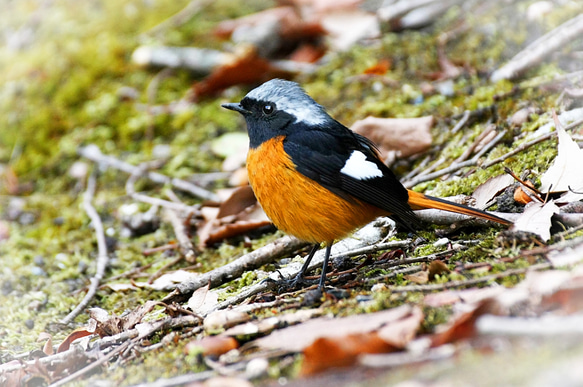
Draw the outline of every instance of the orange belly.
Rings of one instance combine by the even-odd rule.
[[[247,159],[247,166],[250,183],[259,202],[268,216],[278,228],[300,239],[313,243],[332,242],[337,239],[344,237],[355,229],[368,223],[384,213],[376,207],[355,199],[349,202],[296,171],[293,163],[283,148],[282,137],[276,137],[265,142],[255,149],[250,149]]]

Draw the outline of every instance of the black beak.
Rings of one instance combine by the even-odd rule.
[[[221,105],[224,108],[231,110],[236,111],[242,114],[242,115],[246,115],[251,114],[251,112],[243,108],[240,103],[226,103]]]

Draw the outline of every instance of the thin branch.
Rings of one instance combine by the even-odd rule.
[[[176,211],[166,208],[164,212],[164,218],[169,221],[173,228],[177,240],[180,247],[180,252],[189,263],[194,263],[196,259],[196,250],[188,234],[183,220],[179,216]]]
[[[410,188],[422,182],[429,181],[437,178],[457,171],[463,168],[478,165],[481,157],[495,146],[506,134],[506,130],[503,130],[479,151],[472,159],[460,162],[453,162],[450,166],[435,172],[428,174],[420,174],[416,177],[408,181],[403,182],[403,184],[406,188]]]
[[[203,10],[214,1],[211,0],[192,0],[183,9],[140,35],[140,38],[144,40],[146,37],[160,34],[170,29],[174,29],[182,25],[188,21],[194,16]]]
[[[186,299],[197,289],[210,283],[210,287],[216,287],[221,285],[226,282],[237,278],[246,271],[252,270],[268,263],[272,262],[279,257],[290,254],[308,244],[293,237],[285,236],[265,246],[246,254],[232,262],[203,274],[193,280],[184,282],[177,285],[176,290],[163,299],[163,302],[181,301]]]
[[[552,267],[551,263],[540,263],[542,264],[533,265],[525,268],[513,269],[498,273],[468,280],[452,281],[440,284],[419,285],[401,286],[390,287],[393,292],[405,292],[409,291],[414,292],[422,292],[439,291],[447,289],[472,286],[504,278],[513,275],[524,274],[529,271],[544,270]]]
[[[91,203],[95,193],[96,185],[96,178],[94,173],[88,178],[87,189],[84,195],[83,206],[90,219],[95,231],[98,247],[97,266],[95,275],[91,279],[88,291],[83,299],[74,310],[67,315],[61,322],[67,324],[74,320],[89,304],[95,295],[102,279],[105,275],[105,271],[109,261],[105,236],[103,225],[97,212]]]
[[[550,53],[561,47],[571,43],[576,38],[583,34],[583,13],[569,20],[530,44],[517,54],[506,64],[494,72],[489,79],[494,83],[503,79],[513,79],[527,69],[532,67],[547,58],[548,58]]]
[[[216,194],[189,182],[179,179],[169,177],[160,173],[150,171],[143,174],[145,177],[158,184],[167,184],[202,199],[220,202],[220,198]],[[131,174],[135,173],[138,167],[118,159],[112,156],[104,155],[96,145],[89,145],[85,147],[80,147],[77,151],[79,155],[97,163],[102,166],[109,167]]]

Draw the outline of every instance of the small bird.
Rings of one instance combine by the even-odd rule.
[[[312,248],[301,270],[295,279],[294,284],[301,282],[310,262],[322,242],[327,246],[318,289],[323,290],[331,247],[335,240],[342,238],[380,216],[388,216],[411,231],[420,225],[420,221],[413,211],[420,209],[438,209],[481,218],[507,225],[511,222],[489,213],[406,189],[381,159],[375,146],[369,139],[352,131],[334,119],[295,82],[278,79],[273,79],[252,90],[238,103],[223,103],[222,107],[242,113],[246,121],[250,141],[247,159],[247,167],[250,184],[262,208],[277,228],[302,240],[312,243]]]

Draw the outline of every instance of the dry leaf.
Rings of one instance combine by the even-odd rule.
[[[544,204],[536,202],[532,202],[526,205],[524,211],[515,222],[511,228],[512,231],[518,231],[534,233],[540,237],[542,241],[547,242],[550,238],[551,217],[555,214],[559,212],[559,209],[554,202],[551,200]]]
[[[218,294],[215,292],[209,290],[209,286],[207,285],[196,290],[189,299],[187,304],[190,309],[197,314],[204,315],[214,308],[218,303]]]
[[[413,282],[417,284],[426,284],[429,280],[428,272],[426,271],[421,271],[412,274],[406,275],[403,276],[403,278],[411,282]]]
[[[202,352],[203,356],[219,356],[231,350],[239,347],[239,343],[234,338],[226,336],[208,336],[198,340],[193,340],[187,343],[184,350],[185,354],[194,354]]]
[[[363,74],[372,75],[385,75],[388,70],[390,69],[391,65],[391,61],[388,59],[382,59],[374,65],[368,68],[363,71]]]
[[[41,342],[46,340],[45,344],[43,346],[43,352],[47,355],[52,355],[54,354],[52,342],[52,335],[46,332],[40,332],[38,339],[37,337],[37,342]]]
[[[457,317],[446,326],[441,329],[431,337],[431,346],[434,347],[453,342],[470,338],[476,335],[476,321],[479,317],[496,309],[497,305],[495,301],[491,299],[487,299],[476,305],[474,309],[468,312],[464,313]]]
[[[56,353],[60,353],[68,350],[73,341],[77,340],[77,339],[91,335],[95,333],[93,330],[90,330],[85,327],[76,329],[68,335],[59,346]]]
[[[407,345],[415,336],[419,329],[424,318],[424,314],[420,308],[416,306],[412,308],[410,315],[396,321],[390,323],[382,327],[378,332],[379,337],[396,348],[400,349],[404,349]]]
[[[514,192],[514,193],[513,197],[516,202],[522,204],[526,204],[532,202],[533,200],[531,196],[536,194],[534,191],[530,190],[522,185],[519,185]],[[533,182],[527,181],[526,184],[529,187],[534,188]]]
[[[373,332],[348,335],[340,338],[328,338],[324,337],[316,339],[313,344],[307,347],[304,351],[304,359],[300,373],[300,375],[306,376],[321,372],[330,368],[345,367],[355,364],[359,355],[364,354],[386,353],[396,350],[396,348],[379,337],[377,333]]]
[[[201,248],[214,244],[228,238],[247,233],[248,232],[271,224],[271,222],[259,205],[250,186],[242,186],[230,191],[231,194],[229,198],[223,201],[219,209],[213,208],[203,207],[201,211],[204,214],[207,221],[197,232],[199,239],[199,244]]]
[[[475,199],[475,208],[485,208],[486,204],[495,198],[498,194],[502,192],[508,187],[514,183],[514,178],[508,174],[502,174],[495,177],[490,178],[476,188],[474,192],[471,196]]]
[[[368,117],[353,124],[351,128],[353,131],[371,139],[377,146],[383,158],[388,158],[391,153],[399,157],[405,157],[426,151],[431,146],[432,142],[431,130],[434,120],[432,116],[415,118],[386,118]]]
[[[556,125],[558,140],[558,154],[551,166],[541,177],[541,185],[540,190],[543,192],[564,192],[571,191],[556,201],[560,203],[566,203],[572,201],[577,201],[583,199],[583,174],[580,168],[583,164],[583,151],[564,129],[561,125]]]
[[[202,81],[197,83],[193,87],[194,95],[194,99],[197,100],[214,95],[227,88],[235,85],[260,83],[275,77],[284,75],[283,71],[274,69],[271,65],[268,60],[259,57],[254,49],[249,48],[241,52],[236,54],[232,60],[213,70],[211,74]]]
[[[378,19],[376,15],[359,9],[330,12],[323,15],[319,20],[327,34],[330,47],[336,51],[346,51],[356,43],[365,39],[378,38],[380,35],[380,27]]]
[[[313,343],[317,339],[322,338],[339,339],[346,336],[371,332],[377,330],[382,326],[400,320],[409,316],[412,312],[413,308],[408,305],[407,305],[375,313],[338,318],[334,318],[324,317],[313,319],[304,323],[275,331],[268,336],[253,341],[255,345],[265,349],[280,349],[295,352],[300,352]]]

